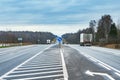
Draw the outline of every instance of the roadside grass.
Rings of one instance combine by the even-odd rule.
[[[107,48],[118,49],[120,50],[120,44],[111,44],[99,43],[95,43],[92,45],[96,46],[105,47]]]
[[[11,46],[0,46],[0,48],[6,48]]]
[[[7,44],[3,43],[5,44],[2,44],[1,43],[0,48],[5,48],[18,46],[23,46],[28,45],[32,45],[32,43],[12,43],[8,44],[10,43]]]
[[[105,45],[105,47],[110,48],[116,49],[120,49],[120,44],[107,44],[109,45]]]

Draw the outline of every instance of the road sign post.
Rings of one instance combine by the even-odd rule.
[[[61,48],[61,43],[62,45],[61,41],[62,43],[62,38],[61,37],[57,37],[57,41],[59,42],[59,48]]]
[[[21,46],[22,44],[23,38],[19,37],[21,38],[18,38],[18,40],[20,43]]]

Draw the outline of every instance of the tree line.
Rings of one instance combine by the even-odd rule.
[[[23,43],[38,44],[46,44],[47,39],[51,40],[52,41],[56,36],[53,34],[49,32],[39,32],[25,31],[0,31],[0,43],[18,43],[22,42]],[[22,38],[22,40],[19,40],[19,38]]]
[[[85,29],[81,30],[79,30],[75,33],[67,33],[62,35],[62,36],[65,40],[67,43],[74,44],[79,44],[80,34],[83,33],[88,33],[93,34],[93,43],[103,43],[107,44],[112,43],[120,43],[120,20],[117,24],[117,25],[114,23],[110,15],[103,15],[99,21],[91,20],[89,23],[89,27]]]

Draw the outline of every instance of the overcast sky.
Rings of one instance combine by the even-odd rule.
[[[103,14],[110,14],[115,23],[119,18],[120,20],[120,0],[0,0],[0,30],[18,30],[42,31],[48,31],[58,35],[60,35],[64,33],[73,32],[77,32],[77,30],[82,29],[89,26],[89,21],[92,20],[99,20]]]

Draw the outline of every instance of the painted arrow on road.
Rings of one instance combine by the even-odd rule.
[[[115,80],[115,79],[106,73],[93,72],[92,72],[88,70],[85,72],[85,73],[90,76],[93,76],[98,75],[104,77],[108,78],[106,79],[109,80]]]

